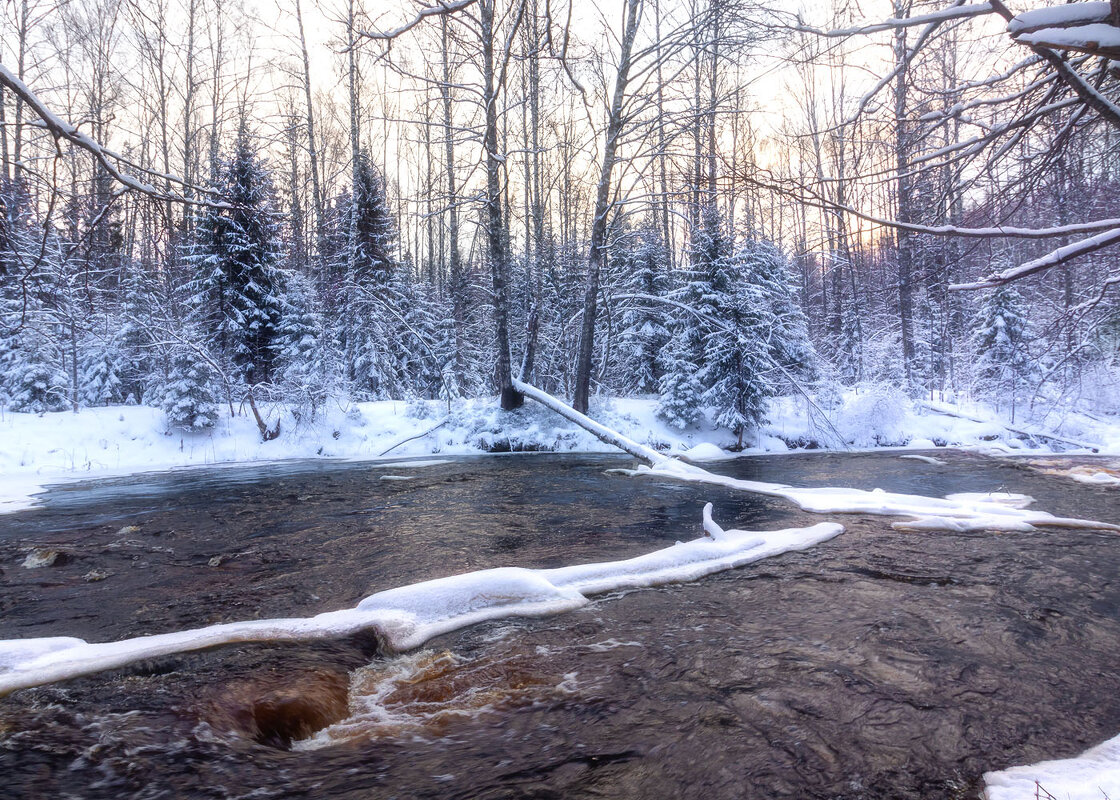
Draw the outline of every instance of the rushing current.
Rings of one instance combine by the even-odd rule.
[[[710,486],[605,474],[633,463],[628,458],[539,455],[374,464],[306,463],[173,472],[55,488],[40,509],[0,517],[0,639],[76,635],[93,643],[254,618],[307,616],[348,607],[374,592],[466,571],[509,566],[544,568],[632,557],[700,535],[700,509],[710,501],[722,526],[759,531],[839,520],[846,533],[819,545],[688,583],[598,596],[588,605],[557,616],[490,621],[439,637],[414,652],[390,654],[374,634],[318,643],[245,644],[157,659],[0,698],[0,796],[16,798],[489,798],[843,798],[976,797],[984,771],[1073,754],[1120,732],[1120,541],[1115,533],[1060,529],[1023,533],[897,531],[881,516],[804,514],[782,501]],[[1120,522],[1120,491],[1041,474],[1022,463],[938,451],[945,465],[900,459],[896,453],[801,455],[739,459],[713,468],[735,477],[808,486],[841,486],[925,494],[1007,491],[1032,495],[1040,509],[1067,516]]]

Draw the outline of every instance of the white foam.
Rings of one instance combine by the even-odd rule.
[[[335,638],[365,629],[375,629],[394,650],[411,650],[435,636],[493,618],[555,614],[582,606],[591,594],[691,580],[784,552],[804,549],[838,535],[844,528],[835,523],[820,523],[811,527],[765,532],[725,531],[718,541],[704,537],[627,560],[539,570],[510,567],[461,574],[380,592],[364,599],[354,608],[321,614],[314,617],[247,621],[105,643],[88,643],[80,639],[58,637],[0,642],[0,694],[121,666],[139,660],[238,642]]]

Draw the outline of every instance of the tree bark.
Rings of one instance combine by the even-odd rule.
[[[499,151],[498,128],[498,87],[496,78],[494,51],[495,29],[495,0],[480,0],[479,5],[483,63],[483,101],[485,108],[485,122],[484,137],[486,183],[485,211],[484,215],[487,234],[487,252],[491,273],[496,336],[496,376],[501,397],[500,402],[502,410],[512,410],[523,405],[523,397],[514,387],[513,382],[509,332],[509,312],[510,300],[506,218],[503,212],[501,173],[504,157]]]
[[[600,275],[606,257],[608,218],[611,207],[612,172],[617,159],[617,148],[624,124],[623,109],[628,84],[632,49],[640,20],[641,0],[628,0],[618,68],[609,114],[593,218],[584,293],[583,313],[573,403],[573,408],[584,415],[588,411]]]

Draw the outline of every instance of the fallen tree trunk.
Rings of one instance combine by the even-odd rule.
[[[638,443],[604,426],[570,407],[551,395],[518,379],[513,379],[513,388],[525,396],[534,400],[581,427],[605,443],[618,448],[626,452],[651,466],[668,462],[670,458],[649,447]]]
[[[450,421],[451,417],[448,415],[435,424],[419,433],[399,441],[379,453],[379,457],[386,455],[393,450],[410,441],[425,437],[446,424]]]
[[[1008,431],[1030,437],[1050,440],[1089,450],[1094,453],[1099,452],[1099,445],[1079,441],[1059,436],[1051,433],[1037,432],[1011,426],[1001,422],[992,420],[987,420],[960,412],[942,408],[929,402],[922,401],[918,404],[923,408],[934,413],[984,424],[993,422]]]

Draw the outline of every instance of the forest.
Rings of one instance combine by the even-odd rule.
[[[597,397],[655,397],[661,419],[683,430],[705,413],[744,447],[779,396],[798,395],[827,411],[844,392],[885,385],[914,399],[981,402],[1013,422],[1071,409],[1098,416],[1120,413],[1120,308],[1117,304],[1120,182],[1120,2],[1083,2],[1034,10],[990,2],[763,3],[746,0],[457,0],[433,5],[291,0],[270,5],[226,0],[13,0],[3,5],[0,68],[0,406],[21,413],[124,404],[161,407],[171,428],[197,432],[251,408],[264,438],[277,435],[257,406],[283,404],[299,420],[313,420],[330,400],[439,400],[498,396],[505,410],[521,405],[520,381],[570,401],[581,412]]]

